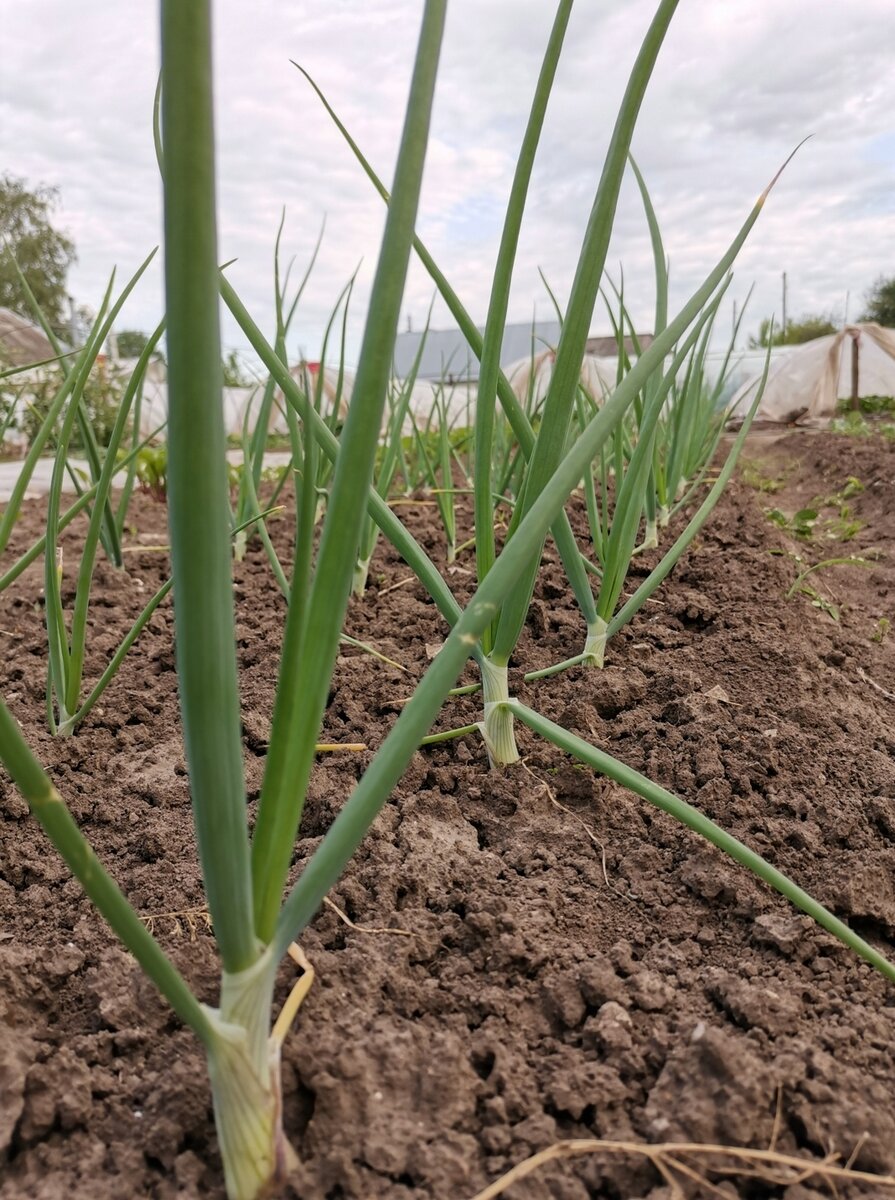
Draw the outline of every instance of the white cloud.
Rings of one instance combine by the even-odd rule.
[[[681,300],[713,264],[780,163],[803,136],[813,134],[779,182],[741,258],[731,296],[741,300],[756,281],[750,326],[779,305],[781,271],[788,271],[791,313],[842,308],[850,291],[852,317],[877,274],[895,271],[895,141],[886,122],[895,100],[889,57],[895,34],[892,0],[866,0],[861,6],[819,5],[812,0],[690,0],[676,15],[647,96],[633,145],[655,201],[672,264],[673,297]],[[354,297],[351,348],[357,347],[385,211],[290,57],[309,68],[387,183],[393,168],[421,7],[409,0],[371,0],[370,4],[219,0],[216,10],[220,234],[222,258],[236,258],[230,277],[263,328],[272,327],[272,247],[282,207],[288,211],[283,250],[304,270],[325,213],[328,229],[292,342],[314,353],[330,309],[351,273],[362,262]],[[4,14],[4,65],[0,80],[0,169],[61,188],[59,220],[76,241],[80,258],[69,283],[79,300],[97,303],[113,265],[128,275],[160,237],[160,194],[150,128],[158,56],[155,6],[33,0]],[[543,0],[457,0],[450,5],[419,229],[477,320],[484,320],[503,209],[552,14]],[[549,305],[536,272],[540,265],[562,299],[567,294],[615,113],[637,48],[654,9],[652,0],[636,0],[623,6],[579,5],[573,15],[532,185],[511,302],[511,317],[522,320]],[[653,305],[651,253],[637,191],[628,180],[623,190],[609,262],[624,262],[627,293],[639,323],[648,328]],[[161,311],[160,271],[154,267],[125,310],[124,323],[149,329]],[[408,282],[404,309],[421,322],[433,291],[427,275],[415,265]],[[231,323],[224,323],[228,342],[242,344]]]

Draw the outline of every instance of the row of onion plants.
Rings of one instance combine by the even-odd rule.
[[[180,704],[199,858],[222,967],[218,1005],[202,1003],[97,858],[6,707],[0,705],[0,756],[47,834],[107,921],[205,1049],[228,1196],[248,1200],[266,1194],[287,1174],[293,1155],[281,1123],[280,1050],[304,992],[301,979],[276,1020],[271,1013],[275,974],[341,874],[434,721],[470,658],[478,666],[485,696],[482,729],[492,763],[507,766],[516,758],[513,719],[672,814],[781,891],[892,979],[895,967],[774,868],[690,806],[508,695],[507,668],[528,610],[546,539],[551,529],[587,627],[585,657],[596,662],[606,630],[564,506],[639,402],[642,406],[640,439],[632,442],[624,477],[640,479],[654,469],[651,435],[685,356],[701,336],[734,260],[761,211],[765,191],[714,268],[573,437],[579,375],[636,118],[677,0],[661,0],[640,48],[619,113],[584,237],[549,388],[536,428],[500,370],[499,353],[525,196],[570,14],[571,0],[560,1],[517,165],[483,337],[414,233],[446,7],[445,0],[427,0],[351,402],[339,431],[326,421],[312,388],[292,378],[280,335],[268,343],[217,264],[210,0],[161,0],[162,83],[159,147],[164,183],[164,238],[169,396],[167,483]],[[477,589],[462,609],[440,572],[397,517],[374,480],[402,295],[414,245],[481,359],[473,463]],[[222,404],[219,304],[221,297],[243,330],[289,411],[296,533],[271,733],[254,829],[250,832],[242,754],[232,581],[233,533]],[[369,517],[414,570],[451,630],[400,715],[294,884],[287,882],[349,600]],[[493,439],[498,402],[519,444],[522,467],[513,515],[501,547],[494,535]],[[71,715],[73,691],[64,662],[52,668],[59,716]],[[72,658],[74,627],[63,638],[57,609],[54,655]],[[325,510],[317,539],[320,465],[328,464]],[[245,500],[250,521],[263,523],[256,490]],[[99,490],[91,503],[99,524],[107,507]],[[634,520],[623,505],[626,546]]]

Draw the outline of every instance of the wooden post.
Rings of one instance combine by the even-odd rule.
[[[853,334],[851,340],[852,344],[851,355],[851,406],[853,411],[858,411],[860,407],[859,390],[859,335]]]

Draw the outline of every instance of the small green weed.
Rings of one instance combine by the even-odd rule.
[[[854,476],[849,476],[844,486],[838,491],[828,496],[819,499],[817,503],[821,507],[838,506],[864,492],[865,488],[860,479]]]
[[[835,603],[822,595],[809,583],[802,583],[797,586],[795,584],[787,595],[800,594],[809,598],[812,606],[821,609],[834,621],[838,622],[840,618],[839,608]]]
[[[746,485],[763,494],[773,494],[781,490],[785,487],[788,474],[791,473],[792,467],[782,474],[777,473],[771,474],[766,470],[768,464],[756,459],[741,459],[740,468],[740,477]]]
[[[890,629],[890,619],[883,617],[878,620],[875,631],[871,636],[871,641],[881,644],[885,641]]]
[[[895,440],[895,426],[892,422],[869,419],[861,412],[851,410],[844,414],[833,419],[830,425],[830,431],[841,435],[857,437],[868,437],[878,436],[888,440]]]
[[[824,540],[843,542],[852,540],[865,524],[855,517],[848,501],[865,491],[864,485],[857,477],[849,476],[845,484],[835,493],[814,498],[811,505],[800,510],[791,517],[778,508],[766,510],[768,519],[791,536],[803,541],[808,541],[821,536]],[[838,510],[835,516],[821,517],[822,511],[830,508]]]
[[[808,577],[837,566],[847,566],[870,567],[874,565],[872,560],[858,556],[851,555],[842,557],[830,558],[808,566],[799,571],[794,581],[785,594],[785,599],[790,599],[794,596],[801,595],[809,599],[812,606],[824,612],[834,621],[839,622],[841,609],[830,591],[825,595],[819,588],[819,581],[815,578],[808,582]],[[792,555],[797,564],[803,566],[804,560],[798,555]]]
[[[136,475],[142,490],[148,493],[152,498],[161,503],[165,503],[167,496],[167,448],[165,444],[157,447],[148,446],[139,452],[136,461]]]
[[[790,517],[780,510],[775,508],[766,512],[768,519],[791,536],[795,537],[801,540],[810,540],[814,534],[814,529],[819,517],[818,510],[811,508],[804,508]]]
[[[895,397],[874,395],[859,398],[857,410],[852,409],[852,402],[850,398],[840,399],[837,405],[837,414],[847,416],[851,413],[871,415],[895,414]]]

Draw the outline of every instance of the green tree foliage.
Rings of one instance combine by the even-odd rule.
[[[888,278],[880,276],[866,295],[865,300],[866,308],[860,320],[876,322],[885,327],[895,328],[895,277]]]
[[[23,291],[15,267],[14,259],[27,280],[50,323],[60,328],[64,327],[67,314],[67,297],[66,278],[69,267],[76,257],[73,243],[51,225],[51,214],[58,201],[57,189],[41,186],[29,191],[25,181],[10,174],[2,174],[0,178],[0,247],[7,246],[10,253],[0,252],[0,305],[32,319],[34,315]]]
[[[785,331],[775,324],[772,338],[770,342],[773,346],[802,344],[839,331],[840,323],[833,314],[808,314],[795,321],[788,321]],[[761,321],[757,338],[750,338],[750,348],[764,348],[768,346],[771,326],[771,320],[767,318]]]
[[[147,344],[148,336],[140,330],[123,330],[116,333],[117,348],[119,356],[126,359],[138,358]]]

